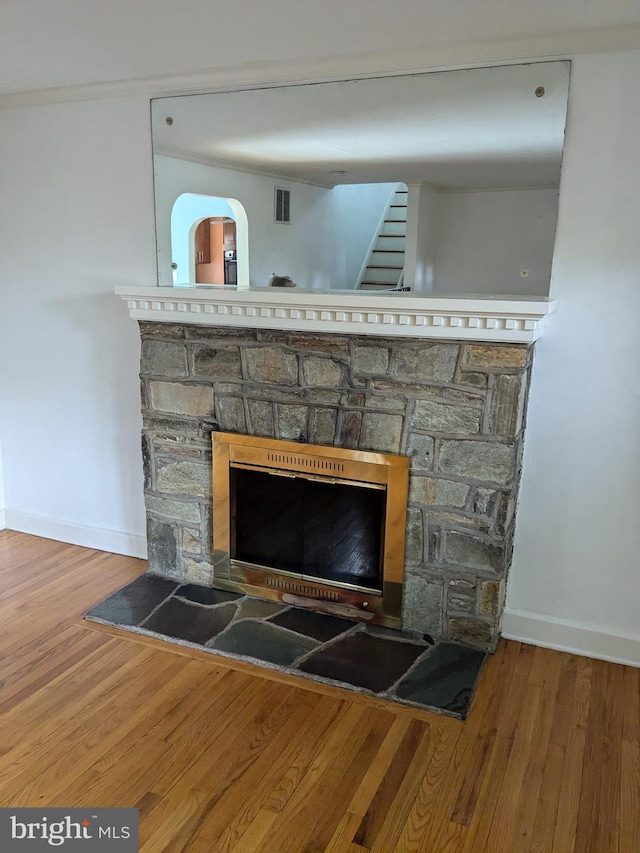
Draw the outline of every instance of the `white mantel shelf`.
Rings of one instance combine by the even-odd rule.
[[[555,309],[555,301],[543,298],[485,297],[422,297],[412,293],[374,294],[355,291],[310,291],[268,288],[241,290],[234,287],[120,287],[115,292],[126,302],[132,320],[245,328],[257,328],[342,334],[455,339],[515,343],[533,343],[541,334],[545,318]]]

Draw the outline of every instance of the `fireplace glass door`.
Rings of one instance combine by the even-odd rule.
[[[286,572],[307,579],[380,592],[382,585],[383,530],[386,511],[386,489],[381,485],[340,482],[314,475],[294,474],[278,471],[265,472],[233,463],[230,468],[231,557],[249,565]]]

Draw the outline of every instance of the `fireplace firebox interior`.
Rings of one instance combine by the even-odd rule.
[[[386,495],[383,489],[334,482],[319,478],[309,479],[308,475],[294,476],[280,472],[267,473],[231,466],[231,503],[235,510],[235,523],[232,528],[231,556],[240,561],[299,574],[304,578],[364,587],[381,593],[381,551]]]

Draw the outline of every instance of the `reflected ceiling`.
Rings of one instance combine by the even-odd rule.
[[[221,165],[264,172],[327,186],[369,182],[426,182],[437,188],[449,190],[556,186],[559,181],[569,79],[569,62],[550,62],[373,79],[161,99],[152,104],[154,152]]]

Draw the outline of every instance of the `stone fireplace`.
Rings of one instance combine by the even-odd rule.
[[[511,556],[520,473],[533,335],[502,341],[463,339],[451,322],[450,337],[425,338],[404,328],[402,335],[362,334],[253,328],[190,321],[189,314],[162,322],[142,321],[141,387],[149,562],[152,573],[216,586],[211,473],[211,433],[222,432],[404,456],[409,458],[409,493],[406,511],[404,572],[401,627],[491,650],[497,642]]]

